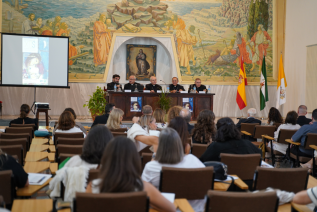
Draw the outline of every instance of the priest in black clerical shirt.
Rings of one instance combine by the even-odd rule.
[[[133,92],[136,88],[140,87],[140,84],[136,82],[135,83],[136,77],[135,75],[130,75],[129,79],[129,83],[125,84],[124,86],[124,90],[131,90]]]
[[[161,86],[156,84],[157,82],[157,80],[155,76],[151,76],[150,81],[151,83],[150,84],[146,84],[146,90],[150,90],[151,93],[156,93],[158,89],[159,90],[162,90],[162,87]]]
[[[172,84],[169,85],[169,89],[171,93],[175,93],[179,91],[185,91],[184,87],[183,86],[178,84],[178,79],[177,77],[173,77],[172,80]]]
[[[189,94],[191,90],[195,88],[193,87],[196,87],[196,93],[199,93],[199,91],[203,91],[206,92],[206,86],[201,84],[201,80],[200,78],[196,78],[195,80],[195,84],[191,85],[190,86],[188,92]]]
[[[107,90],[114,90],[114,85],[116,84],[118,89],[119,88],[122,86],[119,84],[120,76],[116,74],[114,76],[113,74],[112,81],[112,82],[107,84]]]

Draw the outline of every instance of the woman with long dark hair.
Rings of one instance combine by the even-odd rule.
[[[12,120],[9,124],[10,127],[12,123],[13,124],[34,124],[35,126],[35,130],[39,129],[38,128],[38,119],[34,118],[36,119],[29,118],[28,116],[31,110],[28,104],[22,104],[20,108],[20,114],[19,118]]]
[[[197,118],[197,122],[194,127],[194,129],[192,131],[192,141],[193,143],[197,143],[208,144],[212,142],[214,138],[216,133],[215,122],[215,116],[212,110],[202,110],[199,114]]]
[[[171,120],[168,126],[169,127],[175,130],[179,135],[182,142],[183,147],[184,151],[185,154],[189,154],[191,149],[189,135],[187,127],[187,123],[183,118],[179,116],[180,117],[175,117],[175,118]]]
[[[269,111],[268,118],[268,122],[266,122],[270,125],[274,125],[276,123],[281,124],[283,123],[283,119],[279,111],[279,110],[274,107],[271,107]]]
[[[241,133],[235,125],[231,118],[226,117],[218,120],[217,123],[217,133],[214,140],[208,147],[204,154],[200,158],[201,162],[212,161],[220,161],[220,153],[241,154],[252,154],[257,153],[261,154],[261,150],[257,148],[254,144],[247,140],[241,139]]]
[[[142,181],[140,176],[142,171],[140,157],[138,153],[135,145],[130,139],[123,137],[115,137],[107,146],[105,150],[102,158],[99,179],[93,180],[87,187],[87,193],[116,193],[127,192],[146,191],[149,197],[151,206],[161,211],[176,211],[175,206],[161,195],[159,191],[153,186],[149,183]]]

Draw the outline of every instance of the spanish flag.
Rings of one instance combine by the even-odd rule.
[[[280,57],[279,70],[278,74],[277,91],[277,103],[276,108],[278,109],[280,105],[284,104],[286,101],[286,90],[287,84],[285,75],[284,71],[282,57],[282,53]]]
[[[237,92],[236,101],[240,109],[241,110],[247,106],[246,96],[245,87],[247,84],[247,80],[244,66],[243,59],[241,56],[240,65],[239,80],[238,89],[237,87]]]

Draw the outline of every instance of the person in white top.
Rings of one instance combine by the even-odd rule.
[[[141,164],[140,157],[134,144],[130,139],[123,137],[115,137],[107,146],[104,152],[101,162],[100,174],[100,178],[92,181],[87,187],[86,192],[89,193],[111,193],[132,192],[145,191],[149,197],[150,205],[159,211],[173,212],[177,211],[176,210],[175,206],[170,202],[153,186],[151,184],[141,180],[140,173],[141,175]]]
[[[157,188],[159,187],[160,179],[160,174],[162,167],[187,168],[202,168],[206,166],[196,157],[188,152],[185,152],[188,154],[184,154],[184,149],[179,135],[174,129],[167,127],[161,131],[159,138],[159,143],[157,151],[155,155],[154,159],[146,164],[142,174],[142,180],[150,183]],[[205,200],[189,200],[189,202],[195,211],[204,211]]]
[[[65,167],[71,167],[86,166],[90,168],[91,169],[95,169],[99,166],[104,150],[109,142],[113,139],[113,135],[112,134],[107,127],[101,125],[97,125],[91,129],[89,133],[85,139],[83,146],[83,150],[81,155],[77,155],[72,157],[68,160],[64,166]]]
[[[296,124],[298,115],[295,111],[292,111],[288,112],[285,120],[285,124],[280,125],[278,129],[274,133],[274,140],[277,141],[279,134],[279,133],[281,129],[298,130],[300,127],[300,125]],[[280,152],[285,155],[287,150],[288,146],[287,144],[280,144],[282,143],[273,142],[273,149]],[[267,145],[270,146],[270,144]]]
[[[64,111],[59,117],[58,126],[55,132],[64,133],[69,133],[82,132],[84,137],[86,137],[86,135],[80,128],[76,127],[75,126],[75,121],[74,117],[72,113],[68,111]]]
[[[132,126],[128,131],[127,133],[127,137],[134,141],[137,148],[138,152],[147,147],[148,146],[153,146],[154,149],[156,149],[158,144],[158,132],[156,132],[157,127],[155,118],[151,115],[142,115],[141,118],[135,116],[132,120],[134,124]]]

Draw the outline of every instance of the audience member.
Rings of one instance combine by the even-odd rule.
[[[28,176],[28,175],[24,170],[23,168],[12,156],[5,153],[0,149],[0,171],[11,170],[12,170],[12,173],[14,181],[14,185],[19,188],[21,188],[29,185]]]
[[[150,105],[147,105],[143,106],[142,110],[142,114],[145,115],[152,115],[153,114],[153,110],[151,106]]]
[[[190,136],[192,133],[192,129],[193,131],[194,126],[188,123],[192,120],[190,119],[192,119],[190,110],[185,108],[183,108],[180,113],[180,116],[184,118],[184,119],[187,123],[187,128]]]
[[[216,132],[215,123],[215,116],[212,110],[202,110],[199,114],[197,118],[197,122],[194,127],[194,129],[192,131],[192,143],[196,143],[209,144],[214,140]]]
[[[185,91],[184,87],[183,86],[178,84],[178,79],[177,77],[173,77],[172,80],[172,84],[169,85],[169,89],[171,93],[175,93],[179,91]]]
[[[132,121],[134,123],[127,133],[127,137],[134,141],[137,147],[138,152],[147,147],[148,146],[153,146],[154,149],[157,148],[158,143],[158,139],[157,132],[154,136],[150,135],[150,131],[158,129],[155,122],[155,118],[151,115],[144,115],[140,117],[142,118],[136,117],[133,118]]]
[[[13,124],[35,124],[35,130],[39,129],[38,128],[38,120],[37,118],[33,119],[28,117],[30,110],[30,109],[29,105],[25,104],[22,104],[20,110],[20,117],[11,121],[9,124],[10,127],[12,123]]]
[[[154,159],[146,164],[142,174],[142,179],[147,182],[151,183],[153,185],[157,188],[159,187],[161,170],[164,165],[164,167],[185,168],[202,168],[206,166],[201,162],[194,155],[190,154],[184,155],[184,151],[183,147],[182,142],[177,132],[173,129],[168,127],[162,130],[159,139],[159,143],[157,151],[155,155]],[[204,211],[204,200],[190,200],[189,203],[193,206],[194,211]]]
[[[275,123],[281,124],[283,123],[283,119],[279,111],[279,109],[278,111],[275,107],[271,107],[269,111],[268,118],[268,125],[272,125],[277,124]]]
[[[234,124],[231,118],[225,117],[227,118],[222,118],[217,121],[217,133],[215,139],[215,141],[210,144],[204,154],[200,158],[201,162],[212,161],[220,161],[220,153],[241,154],[252,154],[257,153],[261,154],[261,150],[249,141],[247,140],[241,139],[241,133]]]
[[[90,168],[91,169],[96,169],[100,164],[100,163],[104,150],[109,142],[113,137],[112,133],[111,133],[107,127],[100,125],[97,126],[91,129],[89,133],[85,139],[83,146],[83,150],[81,155],[77,155],[70,158],[64,166],[65,167],[71,167],[86,166]]]
[[[307,204],[313,203],[316,207],[317,205],[317,187],[313,187],[306,190],[301,191],[295,194],[295,196],[293,198],[292,202],[296,204],[305,205],[309,205]],[[311,210],[306,210],[309,211]]]
[[[140,176],[141,172],[141,164],[140,157],[135,146],[131,140],[127,138],[121,137],[117,137],[109,143],[106,148],[103,155],[102,160],[102,165],[100,171],[99,179],[93,180],[87,187],[86,192],[91,193],[116,193],[127,192],[146,191],[150,201],[150,205],[160,211],[176,211],[175,206],[164,197],[160,193],[156,188],[149,183],[142,180]]]
[[[201,84],[201,80],[200,78],[196,78],[195,80],[195,84],[190,85],[188,91],[188,93],[190,93],[192,89],[193,91],[195,87],[196,89],[196,93],[199,93],[199,91],[203,91],[206,92],[206,86]]]
[[[107,126],[109,130],[114,130],[122,128],[127,128],[127,126],[123,125],[122,125],[121,121],[122,123],[124,113],[121,109],[117,108],[116,108],[112,110],[107,121],[106,127]]]
[[[274,132],[274,137],[275,141],[277,141],[279,134],[279,133],[281,129],[298,130],[300,127],[300,125],[296,124],[297,118],[298,116],[296,112],[295,111],[292,111],[288,112],[285,120],[285,124],[280,125],[277,130],[277,131]],[[280,152],[285,155],[287,150],[288,146],[287,144],[277,143],[278,142],[273,142],[273,149]]]
[[[108,103],[105,107],[105,114],[100,116],[97,116],[94,121],[91,127],[93,127],[98,124],[106,124],[109,117],[110,112],[115,108],[115,105],[111,103]]]
[[[114,85],[118,86],[117,87],[117,89],[122,87],[121,86],[119,83],[120,79],[120,76],[116,74],[114,74],[112,78],[112,82],[111,83],[107,83],[107,90],[114,90]]]
[[[296,150],[298,150],[295,146],[295,145],[292,146],[290,151],[295,155],[297,155],[297,151],[299,156],[309,157],[313,157],[312,156],[314,150],[306,149],[303,147],[305,144],[305,140],[308,132],[309,133],[317,133],[317,109],[315,109],[312,113],[312,122],[314,123],[307,125],[307,124],[302,126],[292,137],[291,140],[294,142],[300,142],[301,144],[299,147],[299,151]],[[305,164],[301,164],[302,167],[311,169],[312,167],[312,165],[313,159],[311,160]]]
[[[75,121],[75,126],[79,128],[80,128],[81,132],[82,130],[87,136],[87,131],[80,122],[77,122]],[[74,110],[71,108],[67,108],[63,111],[66,111],[71,112],[74,117],[75,120],[76,120],[77,117]],[[53,131],[53,133],[54,135],[56,130],[58,127],[58,123],[57,123]]]
[[[150,82],[150,84],[146,84],[146,85],[145,89],[148,90],[150,90],[151,93],[155,93],[159,90],[162,90],[162,87],[160,85],[156,84],[157,82],[157,80],[155,76],[151,76],[150,79],[151,84]]]
[[[171,107],[168,111],[167,118],[167,123],[168,123],[174,118],[180,115],[180,112],[183,108],[180,106],[175,106]]]
[[[71,112],[67,111],[65,111],[59,116],[58,126],[55,132],[67,133],[71,133],[82,132],[84,136],[85,138],[86,136],[86,134],[79,128],[75,126],[75,122],[74,117]]]
[[[136,76],[134,75],[130,75],[129,78],[129,83],[125,84],[124,86],[124,90],[131,90],[133,93],[136,88],[137,90],[139,86],[140,88],[140,83],[135,82],[136,80]]]
[[[183,117],[178,116],[180,117],[174,117],[176,118],[172,119],[168,126],[170,128],[174,129],[179,135],[181,139],[184,151],[184,152],[186,155],[190,153],[191,147],[190,142],[191,144],[191,140],[190,140],[186,122]]]
[[[156,121],[156,124],[158,128],[166,128],[167,126],[164,120],[165,118],[165,114],[164,110],[160,109],[162,108],[157,108],[156,110],[155,108],[153,115]]]
[[[259,123],[261,126],[261,121],[257,119],[254,117],[256,114],[256,109],[254,108],[250,108],[250,110],[249,108],[247,112],[248,114],[248,118],[246,119],[242,119],[242,117],[236,125],[236,126],[240,131],[241,127],[241,124],[244,123]]]
[[[298,108],[298,114],[297,125],[298,123],[301,127],[302,126],[306,124],[310,124],[311,121],[312,123],[312,119],[307,118],[305,117],[307,113],[307,107],[304,105],[300,105]]]

